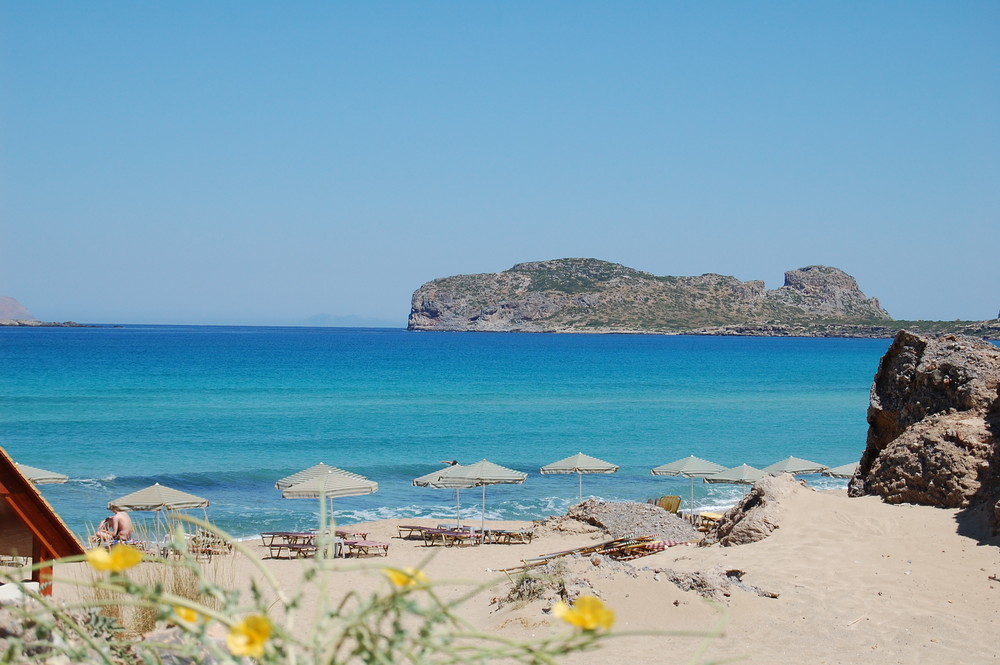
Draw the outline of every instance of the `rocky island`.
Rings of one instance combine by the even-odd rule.
[[[500,273],[461,275],[431,280],[413,293],[408,330],[519,332],[610,333],[856,337],[891,337],[902,328],[936,334],[952,332],[1000,338],[1000,320],[977,322],[895,321],[876,299],[865,296],[852,276],[834,267],[810,266],[786,272],[783,286],[769,291],[762,280],[742,282],[734,277],[715,274],[685,277],[660,276],[598,259],[570,258],[518,264]]]
[[[79,324],[71,321],[59,323],[60,322],[45,322],[37,320],[28,309],[23,306],[19,301],[14,298],[6,296],[0,296],[0,326],[37,327],[83,327]]]

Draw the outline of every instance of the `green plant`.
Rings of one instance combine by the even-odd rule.
[[[226,588],[187,549],[188,540],[180,528],[174,531],[171,546],[178,554],[176,558],[152,557],[126,545],[90,550],[86,557],[70,557],[61,562],[88,561],[96,574],[78,579],[54,579],[58,583],[83,586],[80,602],[62,606],[43,596],[15,609],[27,632],[7,639],[0,662],[42,662],[60,654],[73,662],[131,665],[165,662],[170,655],[184,656],[196,662],[243,663],[245,656],[264,663],[325,665],[335,663],[461,663],[499,659],[528,664],[547,663],[572,652],[593,647],[608,634],[608,621],[595,628],[578,627],[542,640],[520,641],[477,630],[458,615],[459,606],[488,585],[472,588],[458,600],[443,600],[419,570],[383,569],[387,584],[382,592],[365,595],[352,591],[334,606],[324,597],[316,613],[302,628],[295,623],[303,592],[285,590],[242,542],[232,540],[204,521],[186,518],[194,526],[217,534],[257,565],[262,582],[251,581],[248,597]],[[307,564],[306,581],[321,583],[336,572],[330,560],[319,557]],[[154,627],[172,626],[169,639],[158,638],[162,630],[149,635]]]

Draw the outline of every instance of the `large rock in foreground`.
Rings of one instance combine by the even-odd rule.
[[[905,502],[953,508],[988,505],[994,514],[994,532],[1000,527],[1000,455],[997,433],[1000,429],[1000,348],[980,339],[958,335],[927,338],[901,330],[882,359],[872,387],[868,415],[869,426],[866,449],[848,489],[851,496],[874,494],[893,504]]]
[[[882,336],[891,318],[875,298],[866,297],[853,277],[834,267],[812,266],[786,272],[784,286],[768,291],[762,281],[741,282],[734,277],[712,274],[690,277],[659,276],[601,260],[576,258],[523,263],[501,273],[462,275],[437,279],[423,285],[413,294],[408,329],[415,330],[550,332],[696,332],[714,334],[851,334],[851,325],[869,334],[874,326]]]

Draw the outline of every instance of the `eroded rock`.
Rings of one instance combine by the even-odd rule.
[[[876,495],[891,503],[905,502],[959,509],[978,505],[993,506],[993,531],[1000,525],[1000,456],[996,434],[1000,425],[1000,349],[985,340],[958,335],[931,338],[900,331],[881,361],[872,386],[868,416],[869,426],[866,449],[849,487],[849,496]]]

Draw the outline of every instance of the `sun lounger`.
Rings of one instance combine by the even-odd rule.
[[[352,539],[361,540],[365,540],[368,536],[368,532],[359,532],[343,530],[336,530],[335,535],[346,540]]]
[[[442,529],[437,529],[432,528],[423,530],[423,535],[426,546],[442,545],[447,546],[470,544],[478,544],[482,540],[480,535],[468,530]]]
[[[364,540],[345,540],[344,543],[348,548],[348,556],[357,556],[374,554],[377,555],[387,556],[388,552],[389,544],[384,542]]]
[[[399,537],[402,539],[413,539],[415,534],[417,539],[423,539],[423,532],[430,527],[415,525],[399,525],[398,528]]]

